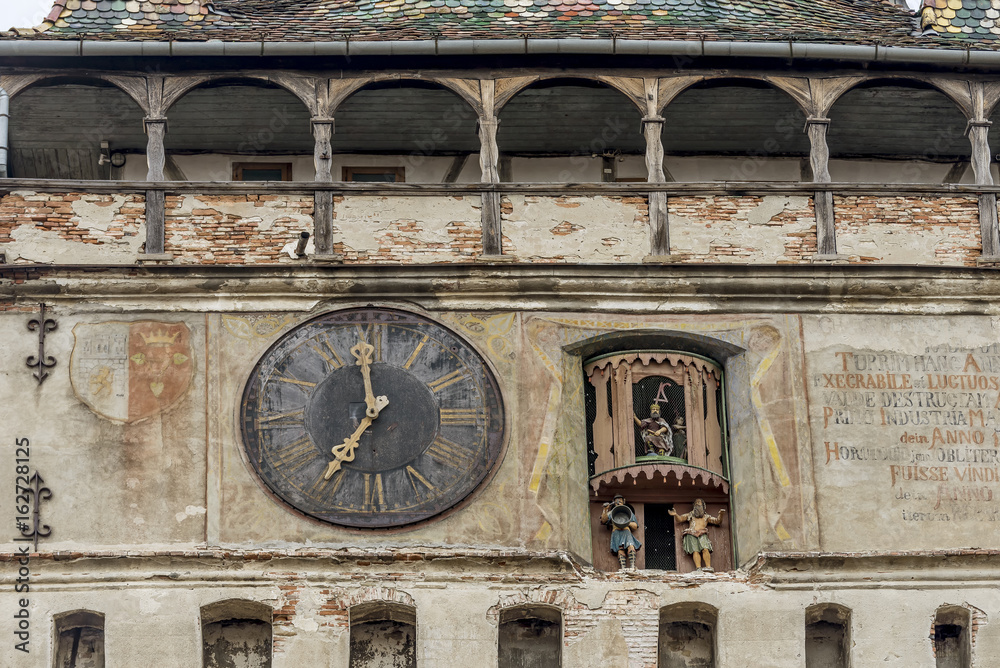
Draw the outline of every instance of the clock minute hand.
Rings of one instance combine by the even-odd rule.
[[[375,419],[367,416],[361,420],[357,429],[342,444],[335,446],[331,449],[334,459],[328,465],[323,477],[327,481],[340,469],[343,462],[352,462],[355,458],[355,450],[359,443],[360,437]],[[380,396],[375,399],[376,415],[389,404],[387,396]]]
[[[356,358],[356,365],[360,366],[364,382],[365,389],[366,415],[373,419],[377,417],[379,410],[376,406],[376,399],[372,387],[370,372],[370,367],[373,360],[374,346],[362,340],[356,345],[350,349],[351,354]]]

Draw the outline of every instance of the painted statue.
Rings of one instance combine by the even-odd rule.
[[[674,447],[672,455],[674,457],[687,460],[687,443],[686,428],[683,416],[678,416],[673,425],[673,445]]]
[[[631,509],[625,504],[625,498],[621,495],[616,495],[611,503],[604,503],[600,521],[612,530],[610,546],[610,551],[618,556],[620,567],[623,571],[626,567],[626,558],[629,569],[635,569],[636,551],[641,548],[641,543],[633,534],[638,528],[635,516]]]
[[[675,517],[682,522],[688,522],[688,527],[682,532],[684,551],[693,557],[696,569],[703,570],[702,561],[704,561],[704,570],[711,571],[711,554],[713,550],[712,544],[708,537],[708,524],[720,526],[726,509],[721,509],[718,518],[707,514],[705,501],[699,498],[694,501],[692,511],[679,516],[672,508],[668,510],[668,514]]]
[[[642,421],[636,416],[632,416],[640,430],[647,454],[654,454],[662,456],[670,456],[673,452],[674,446],[673,431],[665,419],[661,417],[659,404],[653,403],[650,407],[650,416]]]

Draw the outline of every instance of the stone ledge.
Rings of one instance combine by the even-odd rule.
[[[985,265],[1000,265],[1000,255],[996,255],[992,256],[981,256],[975,260],[978,266]]]
[[[477,263],[491,264],[498,263],[513,263],[517,261],[516,256],[510,255],[480,255],[473,260]]]
[[[849,256],[841,254],[816,254],[810,258],[810,262],[814,264],[849,264]]]
[[[308,259],[316,263],[331,264],[342,264],[344,260],[343,254],[322,254],[319,253],[308,256]]]
[[[137,256],[137,262],[141,263],[148,262],[163,262],[172,261],[175,256],[171,253],[166,253],[152,254],[142,253]]]

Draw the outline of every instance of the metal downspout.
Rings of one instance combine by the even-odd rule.
[[[9,94],[2,88],[0,88],[0,178],[8,178],[8,149],[9,127]]]

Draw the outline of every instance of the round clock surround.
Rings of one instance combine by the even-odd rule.
[[[344,528],[385,529],[411,526],[436,517],[467,502],[492,477],[505,451],[505,410],[499,384],[489,363],[470,343],[449,328],[425,316],[399,309],[366,307],[334,311],[302,323],[283,335],[261,356],[244,387],[239,413],[244,459],[265,490],[286,508],[311,518]]]

